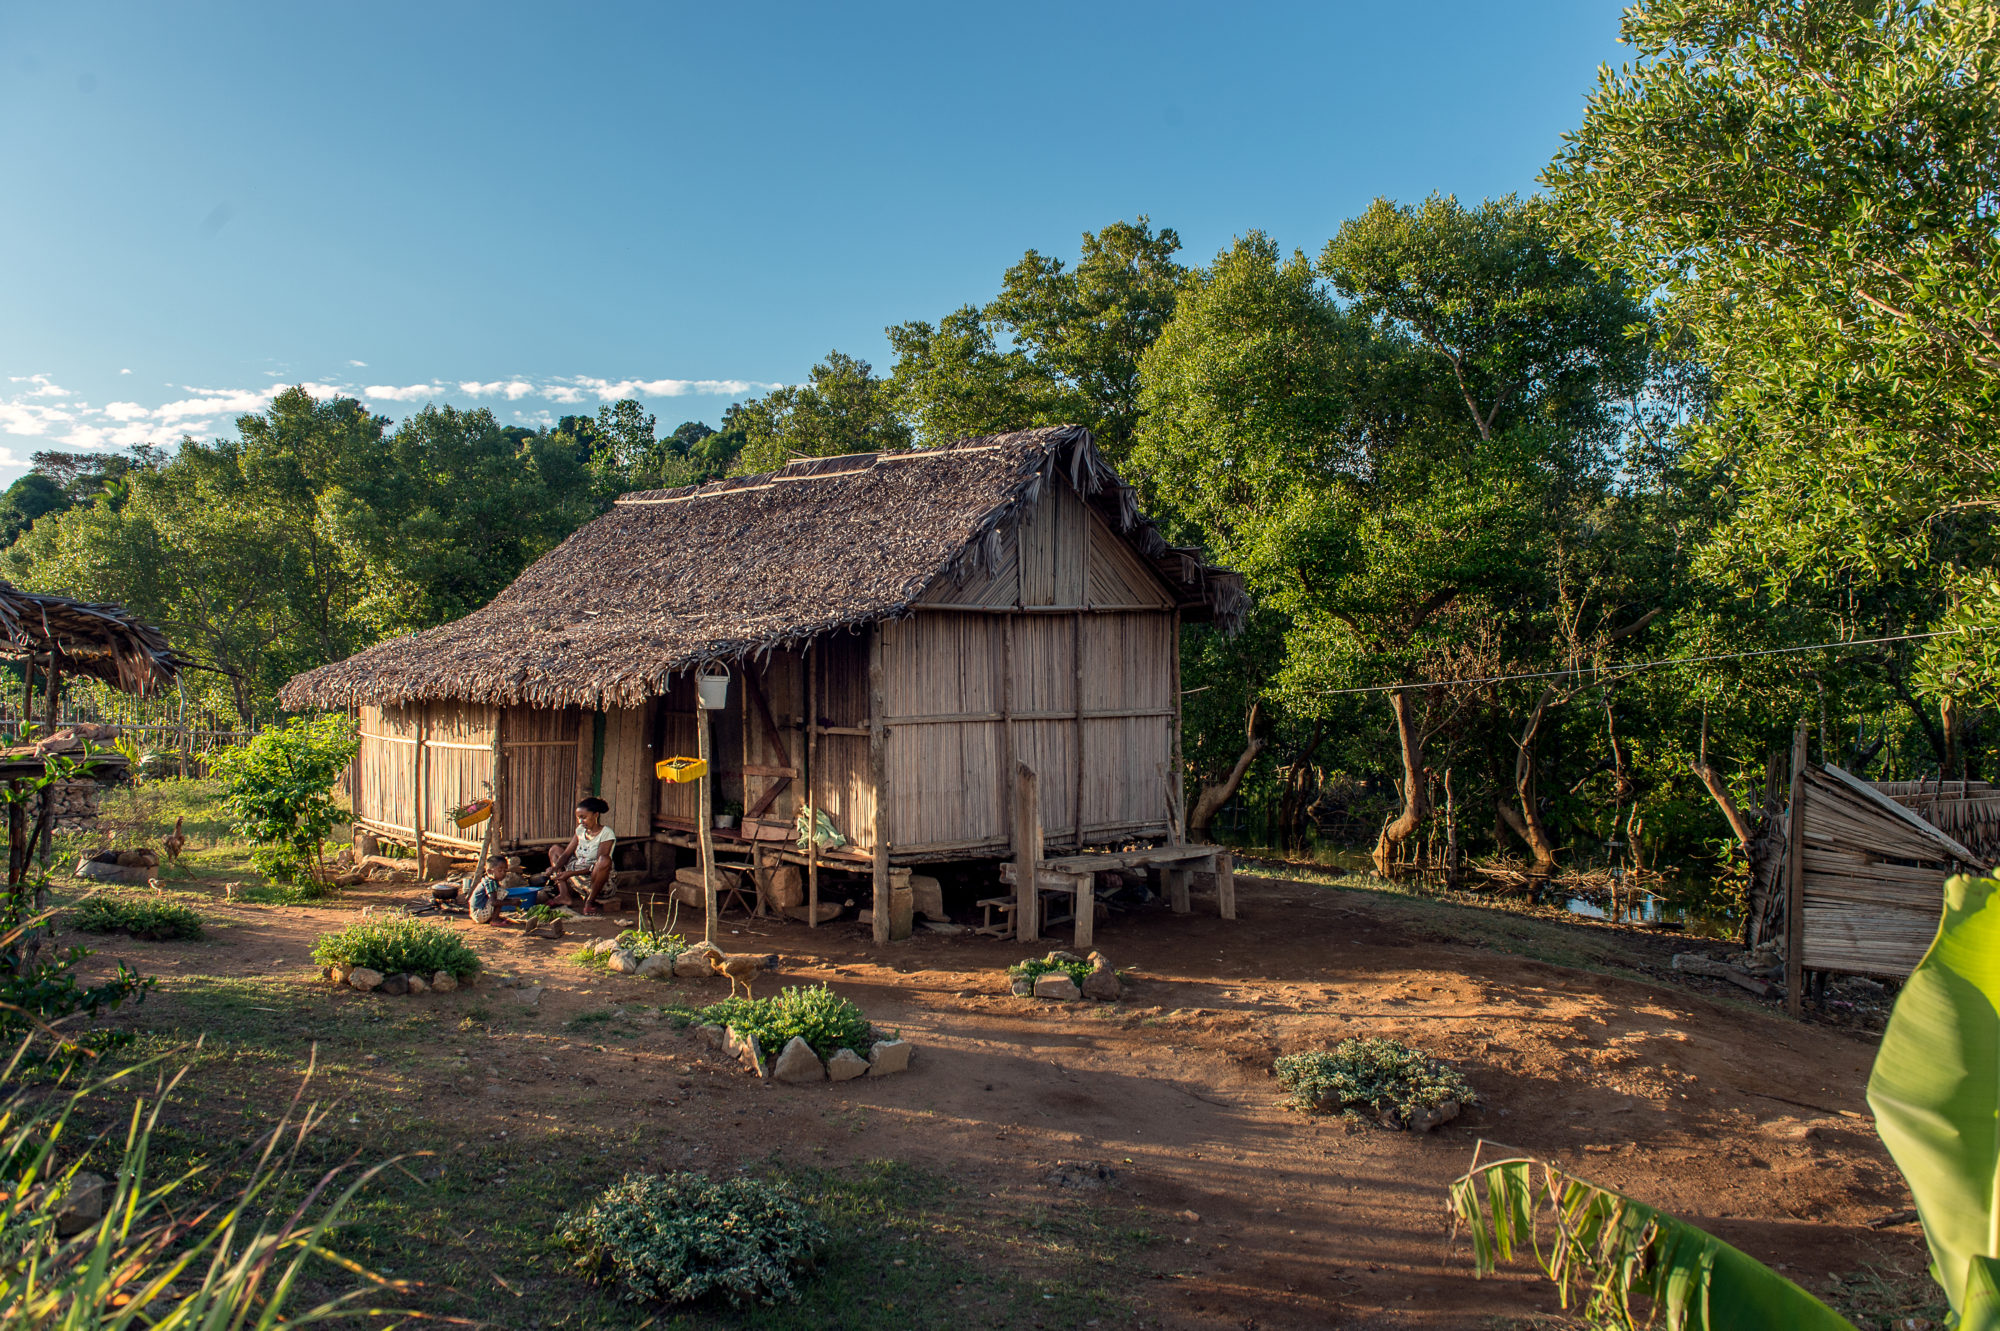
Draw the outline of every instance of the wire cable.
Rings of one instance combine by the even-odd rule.
[[[1569,677],[1601,672],[1621,676],[1660,666],[1710,663],[1815,651],[1915,641],[1990,631],[2000,625],[1983,625],[1887,637],[1765,649],[1744,652],[1664,659],[1605,667],[1584,667],[1466,679],[1455,679],[1322,690],[1322,696],[1340,696],[1415,689],[1447,685],[1471,685]]]

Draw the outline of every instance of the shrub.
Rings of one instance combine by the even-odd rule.
[[[639,929],[627,929],[616,938],[616,947],[630,952],[636,960],[644,961],[649,956],[665,954],[671,962],[687,950],[687,945],[682,935]]]
[[[713,1182],[701,1174],[676,1173],[663,1176],[634,1173],[558,1222],[557,1238],[578,1254],[574,1266],[591,1279],[613,1279],[633,1299],[681,1304],[717,1294],[733,1306],[797,1300],[797,1278],[807,1272],[828,1239],[824,1227],[787,1187],[741,1176]]]
[[[283,883],[310,876],[322,860],[325,836],[348,815],[331,798],[332,787],[359,749],[354,721],[339,712],[312,717],[295,717],[284,725],[262,732],[245,745],[220,750],[210,756],[210,766],[223,783],[225,804],[236,820],[236,829],[262,845],[252,854],[259,871]]]
[[[96,896],[79,903],[72,920],[73,927],[81,931],[99,933],[125,932],[135,937],[154,940],[197,939],[203,936],[202,918],[196,910],[179,902]]]
[[[1044,974],[1059,973],[1067,975],[1080,987],[1093,969],[1089,962],[1074,962],[1044,958],[1031,958],[1007,967],[1007,974],[1012,978],[1033,981]]]
[[[802,1037],[820,1058],[826,1059],[843,1046],[864,1056],[875,1042],[875,1034],[865,1014],[853,1003],[821,985],[812,987],[788,987],[774,997],[751,999],[732,997],[703,1009],[699,1017],[706,1023],[734,1027],[739,1033],[755,1035],[761,1048],[774,1054],[794,1037]]]
[[[1290,1093],[1290,1106],[1305,1112],[1332,1112],[1363,1107],[1375,1115],[1391,1112],[1405,1126],[1416,1112],[1453,1100],[1462,1105],[1478,1104],[1477,1094],[1459,1071],[1418,1050],[1388,1038],[1365,1037],[1345,1039],[1331,1052],[1319,1051],[1281,1056],[1273,1066],[1280,1084]]]
[[[406,973],[429,976],[442,970],[461,980],[477,972],[481,961],[453,928],[434,922],[399,915],[362,921],[336,933],[321,936],[313,948],[313,960],[321,966],[366,967],[388,974]]]

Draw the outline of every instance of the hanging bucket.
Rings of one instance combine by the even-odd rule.
[[[722,710],[726,707],[730,680],[727,668],[716,663],[703,667],[696,677],[699,705],[702,710]],[[709,673],[712,668],[720,673]]]

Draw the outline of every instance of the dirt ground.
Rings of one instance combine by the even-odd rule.
[[[1100,928],[1098,945],[1133,982],[1119,1004],[1048,1004],[1009,996],[1002,968],[1029,949],[971,935],[928,935],[879,949],[852,923],[821,928],[730,916],[719,930],[724,949],[780,953],[779,984],[826,982],[920,1050],[910,1075],[801,1088],[757,1081],[657,1014],[660,1003],[715,1001],[724,981],[657,982],[584,970],[570,956],[627,919],[578,921],[560,944],[460,923],[494,975],[521,976],[544,986],[533,1023],[491,1024],[436,1058],[356,1056],[342,1074],[347,1092],[446,1102],[468,1138],[527,1135],[583,1120],[623,1132],[634,1157],[661,1168],[778,1160],[829,1166],[880,1158],[907,1161],[955,1181],[983,1206],[1093,1207],[1126,1216],[1154,1240],[1113,1276],[1140,1325],[1197,1328],[1520,1328],[1557,1326],[1555,1290],[1528,1267],[1477,1282],[1466,1244],[1448,1244],[1444,1186],[1466,1167],[1480,1138],[1549,1159],[1706,1226],[1814,1290],[1922,1270],[1921,1240],[1914,1225],[1871,1226],[1911,1203],[1862,1101],[1873,1037],[1802,1023],[1665,968],[1677,940],[1613,926],[1492,923],[1491,913],[1274,879],[1239,878],[1240,920],[1150,909]],[[166,979],[161,994],[118,1020],[191,1036],[203,1021],[191,997],[213,976],[261,980],[259,1010],[305,1034],[366,1007],[506,1012],[516,995],[487,981],[457,994],[383,999],[334,989],[309,968],[312,940],[404,890],[370,889],[327,907],[203,906],[221,926],[203,943],[100,942],[96,966],[121,956]],[[1427,1137],[1288,1112],[1270,1072],[1273,1057],[1365,1034],[1399,1037],[1460,1065],[1483,1099],[1459,1121]],[[636,1037],[615,1045],[591,1032],[610,1020],[637,1022]]]

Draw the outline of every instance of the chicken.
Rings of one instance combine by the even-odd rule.
[[[183,818],[177,815],[172,833],[163,839],[163,844],[171,861],[177,861],[179,856],[187,841],[182,829]]]
[[[754,997],[753,986],[758,971],[776,971],[780,962],[776,953],[757,956],[746,954],[731,955],[716,951],[707,955],[713,973],[730,978],[732,997],[738,984],[742,985],[746,998]]]

